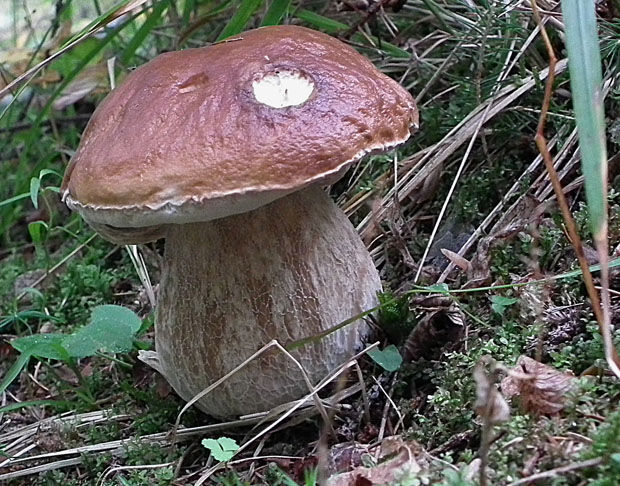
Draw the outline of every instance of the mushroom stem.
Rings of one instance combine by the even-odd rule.
[[[282,344],[315,335],[377,304],[377,293],[381,288],[380,280],[371,258],[349,220],[320,187],[312,186],[253,211],[218,220],[170,227],[166,236],[165,261],[160,291],[156,329],[156,345],[161,371],[180,396],[188,400],[244,361],[249,356],[269,341],[276,339]],[[257,359],[197,403],[200,409],[216,417],[227,417],[264,411],[301,396],[308,391],[300,372],[283,353],[274,352]],[[291,352],[315,383],[350,357],[360,347],[367,332],[367,325],[361,320]]]

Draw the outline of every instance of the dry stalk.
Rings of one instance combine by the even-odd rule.
[[[614,346],[611,333],[609,293],[603,290],[604,306],[601,306],[599,295],[595,288],[593,280],[580,238],[555,167],[544,134],[546,120],[553,90],[557,60],[552,46],[543,23],[535,0],[531,0],[533,15],[540,28],[542,37],[549,56],[549,75],[546,80],[544,97],[535,139],[536,144],[543,158],[547,170],[566,226],[570,241],[576,254],[586,287],[604,344],[606,359],[613,373],[620,378],[620,358]],[[608,288],[608,255],[606,250],[607,246],[605,241],[604,251],[599,250],[599,258],[601,266],[601,280],[603,284],[603,289]]]
[[[299,400],[293,403],[294,405],[285,413],[251,439],[243,444],[236,452],[237,454],[248,448],[250,444],[256,441],[274,429],[287,418],[307,402],[310,398],[314,399],[320,390],[327,386],[331,382],[345,371],[354,366],[357,361],[361,356],[377,346],[380,343],[376,342],[368,346],[354,356],[346,363],[333,372],[314,388],[311,393]],[[200,486],[206,482],[213,474],[223,467],[223,463],[219,463],[203,474],[195,484],[195,486]]]
[[[192,398],[182,409],[178,415],[171,433],[171,442],[174,443],[176,434],[179,426],[182,415],[194,404],[228,379],[262,354],[275,347],[293,361],[295,365],[299,368],[318,409],[322,416],[326,424],[331,425],[328,414],[320,401],[313,392],[313,387],[305,370],[301,364],[281,345],[276,340],[272,340],[257,351],[228,373],[216,381]],[[335,436],[335,432],[332,427],[333,436]]]
[[[600,458],[597,458],[571,464],[535,474],[508,484],[507,486],[520,486],[532,483],[542,479],[551,478],[555,478],[559,475],[565,473],[598,466],[604,461]]]

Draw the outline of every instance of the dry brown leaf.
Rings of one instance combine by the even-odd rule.
[[[451,297],[443,295],[432,295],[418,299],[414,299],[412,303],[416,312],[424,311],[424,315],[417,324],[404,343],[402,353],[405,360],[410,361],[424,358],[429,360],[438,359],[441,355],[445,347],[460,340],[464,331],[465,316],[460,309],[457,303]]]
[[[2,64],[4,69],[12,71],[14,67],[19,66],[27,65],[31,61],[34,51],[33,49],[24,47],[16,47],[11,49],[5,50],[0,52],[0,64]]]
[[[457,253],[448,249],[442,248],[441,251],[442,254],[455,265],[459,268],[466,271],[470,268],[471,264],[468,260]]]
[[[479,241],[474,255],[471,259],[468,271],[468,281],[464,288],[472,288],[489,284],[491,280],[490,258],[492,250],[511,241],[521,232],[525,231],[531,223],[539,224],[546,207],[533,197],[525,196],[514,204],[500,219],[492,228],[489,235]]]
[[[564,408],[566,396],[575,386],[575,375],[559,371],[554,368],[538,362],[526,356],[521,356],[518,360],[516,366],[511,370],[511,374],[502,381],[501,386],[502,392],[507,398],[518,397],[522,409],[526,412],[542,415],[557,414]]]
[[[0,88],[4,89],[8,83],[25,71],[32,62],[38,62],[43,60],[43,53],[40,51],[37,52],[33,49],[21,47],[17,47],[12,49],[0,52],[0,65],[2,69],[2,74],[0,77]],[[60,76],[55,70],[49,70],[41,73],[39,77],[31,82],[34,84],[42,85],[59,82]]]
[[[79,380],[74,371],[70,369],[67,365],[62,364],[54,368],[56,376],[63,381],[71,385],[76,386],[79,384]]]
[[[409,197],[412,202],[416,204],[421,204],[429,200],[435,196],[440,184],[441,176],[443,173],[443,164],[439,164],[436,168],[434,168],[416,189],[416,190],[410,193]]]
[[[330,448],[327,457],[327,470],[330,475],[350,471],[362,464],[363,457],[365,454],[369,454],[370,448],[367,444],[363,444],[356,442],[346,442],[344,443],[336,444]]]
[[[415,457],[416,448],[414,443],[405,443],[399,438],[395,441],[387,441],[391,438],[386,438],[386,449],[391,451],[395,444],[400,444],[395,456],[373,467],[369,467],[359,466],[349,472],[335,475],[330,477],[326,482],[326,486],[390,486],[395,484],[404,483],[409,479],[417,477],[421,469]]]

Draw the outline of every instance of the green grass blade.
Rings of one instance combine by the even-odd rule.
[[[4,200],[0,202],[0,207],[4,206],[9,205],[17,201],[30,197],[30,192],[26,193],[23,193]]]
[[[320,15],[311,11],[303,9],[299,9],[294,12],[295,17],[311,25],[328,33],[336,33],[336,32],[349,29],[349,26],[337,21]]]
[[[31,357],[30,353],[22,353],[10,369],[6,373],[6,374],[0,383],[0,393],[4,392],[13,381],[18,377],[21,372],[27,365]]]
[[[145,22],[141,26],[125,48],[121,57],[121,62],[125,64],[129,63],[136,50],[143,45],[146,38],[152,30],[154,28],[160,23],[162,16],[169,6],[171,0],[166,0],[159,3],[156,3],[151,13],[149,13]]]
[[[4,413],[22,409],[33,406],[50,406],[56,409],[60,408],[69,410],[75,405],[68,401],[63,401],[47,399],[43,399],[39,400],[33,400],[10,404],[0,408],[0,413]]]
[[[69,38],[68,40],[64,42],[63,47],[67,46],[78,39],[89,35],[96,30],[106,25],[113,20],[146,2],[146,0],[123,0],[100,15],[81,30]]]
[[[182,13],[181,17],[182,17],[183,26],[185,29],[189,23],[191,15],[194,10],[196,6],[196,0],[185,0],[183,7]]]
[[[579,143],[585,180],[585,187],[591,226],[595,239],[605,238],[607,214],[606,196],[607,192],[606,173],[606,149],[602,89],[601,63],[594,2],[579,0],[563,0],[562,5],[566,36],[573,104],[579,137]]]
[[[411,58],[411,54],[408,52],[388,42],[382,40],[380,43],[378,38],[374,36],[369,36],[372,40],[377,46],[377,48],[390,55],[397,58],[402,58],[407,59]],[[368,44],[368,42],[364,36],[360,34],[354,34],[351,39],[359,43]]]
[[[333,34],[350,29],[351,28],[347,25],[337,21],[320,15],[308,10],[302,9],[294,10],[294,16],[299,19],[311,25],[328,33]],[[368,36],[379,48],[393,57],[410,59],[411,55],[410,53],[390,43],[383,41],[379,43],[379,39],[374,36]],[[368,44],[367,39],[360,34],[354,34],[352,37],[353,40],[362,44]]]
[[[267,12],[264,17],[261,23],[261,26],[278,25],[288,10],[291,4],[291,0],[273,0],[269,7]]]
[[[231,19],[227,24],[217,39],[217,41],[220,41],[244,31],[249,21],[255,12],[262,4],[262,0],[242,0],[241,4]]]

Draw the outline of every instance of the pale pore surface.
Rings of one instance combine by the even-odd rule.
[[[307,77],[298,71],[280,70],[263,76],[253,82],[253,90],[256,101],[274,108],[281,108],[300,105],[309,99],[314,89],[314,83]]]
[[[165,263],[160,290],[156,328],[156,348],[162,373],[181,397],[187,401],[239,364],[269,341],[276,339],[283,344],[314,335],[376,305],[381,283],[371,258],[350,222],[320,187],[312,187],[276,201],[255,211],[210,222],[171,226],[167,235]],[[198,402],[199,409],[217,417],[229,417],[268,410],[282,403],[299,398],[308,391],[300,373],[291,361],[282,354],[275,352],[257,360]],[[291,352],[308,371],[313,384],[346,361],[361,345],[367,330],[365,323],[358,321],[320,340]]]

